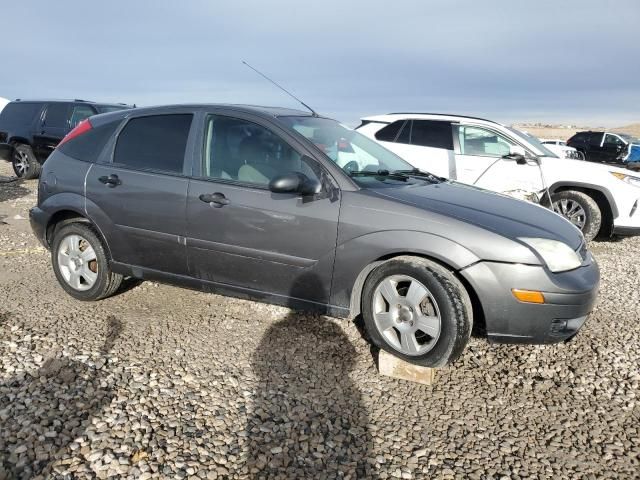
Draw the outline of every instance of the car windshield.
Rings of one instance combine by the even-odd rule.
[[[279,118],[286,126],[310,140],[313,144],[335,163],[353,177],[357,183],[364,183],[372,187],[373,180],[363,178],[378,176],[378,184],[394,172],[406,172],[415,170],[412,165],[374,141],[334,120],[324,118],[305,116],[287,116]]]
[[[524,140],[538,150],[543,156],[550,157],[558,158],[557,155],[550,150],[544,145],[540,141],[537,137],[520,131],[514,128],[508,126],[504,128],[506,128],[512,133],[517,136]]]
[[[627,134],[615,133],[628,143],[632,143],[636,144],[640,143],[640,139],[631,135]]]

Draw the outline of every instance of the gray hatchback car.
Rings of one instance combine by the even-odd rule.
[[[596,299],[600,272],[579,231],[571,223],[543,207],[449,181],[418,170],[373,141],[331,119],[294,110],[230,105],[185,105],[128,110],[90,117],[68,134],[42,167],[37,206],[31,210],[31,224],[36,235],[50,251],[55,274],[63,289],[79,300],[99,300],[115,293],[124,276],[160,281],[344,317],[362,316],[368,336],[378,346],[410,362],[430,366],[451,364],[463,351],[475,323],[494,342],[549,343],[570,339],[581,328]]]

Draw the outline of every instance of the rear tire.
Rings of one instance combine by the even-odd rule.
[[[452,272],[432,261],[418,257],[402,256],[383,263],[370,274],[365,283],[362,298],[362,309],[365,328],[373,343],[380,348],[411,363],[432,367],[442,367],[454,362],[463,351],[471,334],[473,319],[471,301],[465,288]]]
[[[19,178],[28,179],[34,179],[39,177],[41,169],[41,165],[37,160],[30,146],[23,144],[17,144],[14,148],[12,158],[12,164],[14,172]]]
[[[600,230],[602,222],[602,213],[596,201],[584,192],[568,190],[552,194],[552,210],[570,221],[581,230],[586,240],[592,240],[597,236]]]
[[[78,300],[87,301],[93,301],[106,298],[114,294],[121,284],[123,278],[121,274],[114,273],[110,270],[107,257],[102,242],[90,226],[80,223],[73,223],[64,226],[56,232],[53,239],[51,252],[53,269],[59,283],[67,293]]]

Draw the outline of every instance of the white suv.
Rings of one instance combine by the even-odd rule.
[[[534,201],[549,207],[547,188],[555,211],[564,216],[580,229],[588,240],[597,236],[609,236],[613,234],[630,235],[640,234],[640,214],[637,209],[640,198],[640,177],[631,175],[631,171],[611,166],[558,157],[535,138],[512,128],[488,120],[470,117],[440,114],[394,113],[363,118],[357,131],[377,141],[400,156],[419,169],[464,183]]]

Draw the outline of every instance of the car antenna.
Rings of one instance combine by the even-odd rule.
[[[311,112],[314,117],[320,116],[309,106],[290,92],[277,83],[273,80],[243,60],[242,63],[251,69],[283,91],[291,97],[293,98],[301,104],[307,109]]]

